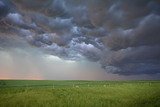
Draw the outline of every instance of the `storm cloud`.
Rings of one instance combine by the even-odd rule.
[[[87,58],[90,61],[96,62],[101,64],[101,65],[106,71],[114,74],[125,75],[152,74],[156,74],[160,73],[160,4],[159,0],[100,0],[90,0],[86,1],[78,0],[0,0],[0,22],[2,26],[0,26],[0,47],[2,48],[12,46],[12,38],[21,38],[25,41],[32,46],[41,50],[50,55],[53,55],[66,60],[83,60],[83,58]],[[10,36],[12,35],[16,37]]]

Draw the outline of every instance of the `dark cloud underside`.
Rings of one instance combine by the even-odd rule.
[[[57,56],[64,59],[75,60],[80,60],[84,57],[91,61],[99,62],[104,69],[108,72],[116,74],[125,75],[148,74],[155,74],[160,73],[160,8],[160,4],[159,0],[89,0],[85,1],[79,0],[0,0],[0,45],[1,49],[15,45],[16,46],[20,42],[12,42],[13,38],[19,37],[26,41],[31,45],[44,51],[48,54]]]

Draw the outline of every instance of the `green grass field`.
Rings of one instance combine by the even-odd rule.
[[[160,81],[53,81],[49,80],[39,81],[40,80],[36,81],[29,80],[31,81],[23,80],[0,80],[0,107],[160,107]]]

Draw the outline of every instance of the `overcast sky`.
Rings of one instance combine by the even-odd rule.
[[[160,0],[0,0],[0,79],[42,79],[65,80],[125,80],[148,79],[160,79]]]

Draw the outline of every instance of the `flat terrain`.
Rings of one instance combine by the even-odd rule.
[[[24,80],[0,80],[0,107],[160,107],[160,81],[63,81],[39,80],[35,81],[31,80],[30,81]]]

